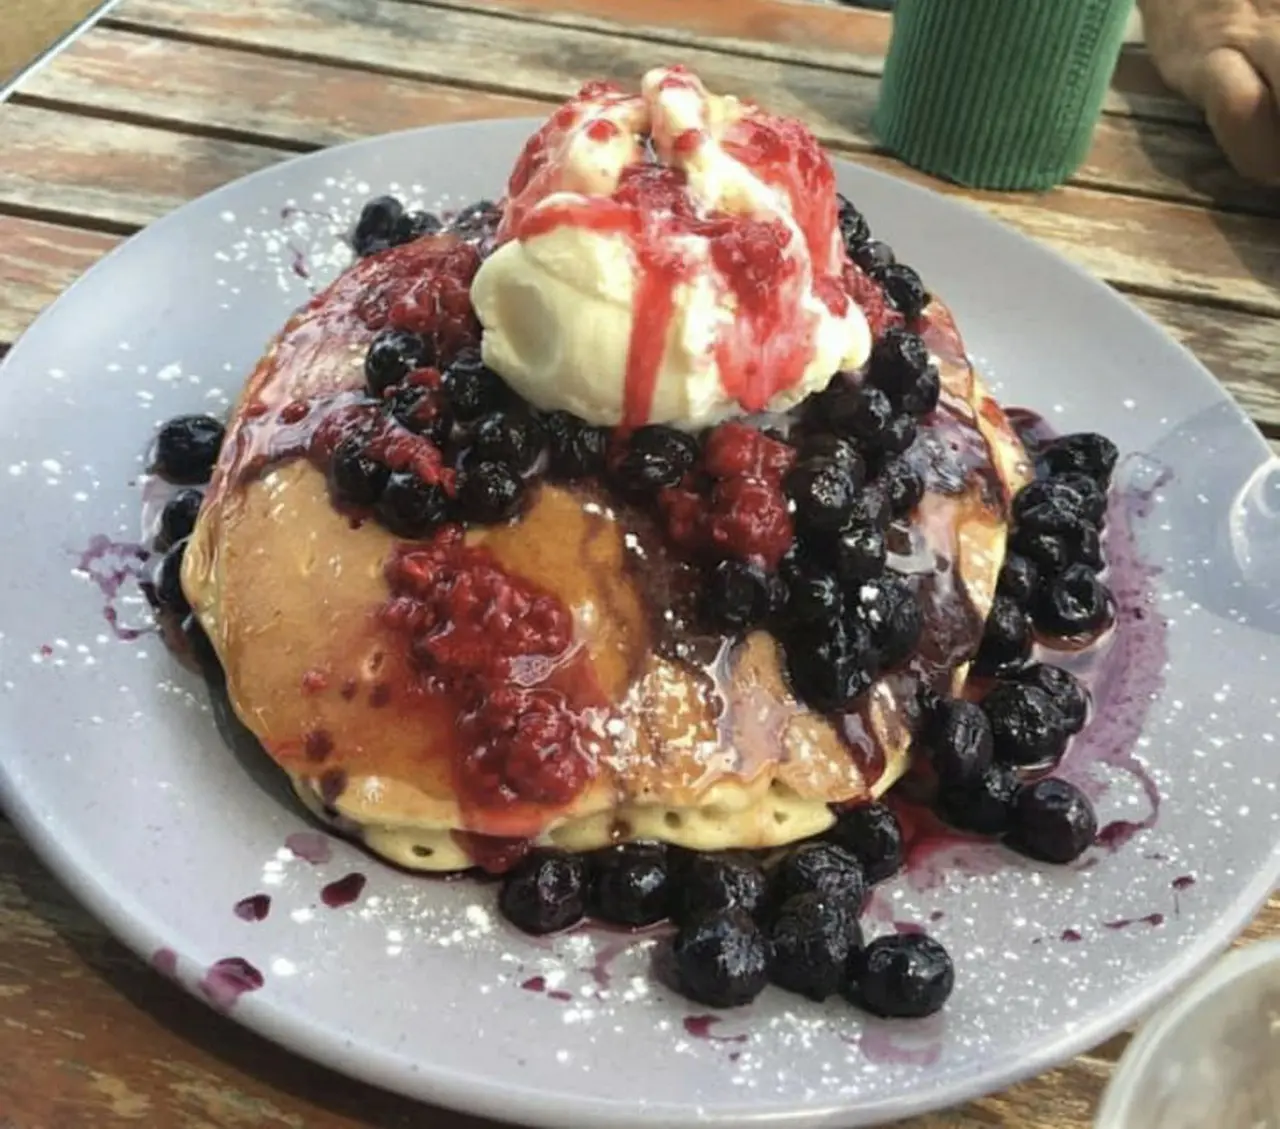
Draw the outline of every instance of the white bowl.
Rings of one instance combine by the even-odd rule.
[[[1270,941],[1233,952],[1189,990],[1154,1016],[1128,1047],[1103,1098],[1095,1124],[1096,1129],[1280,1129],[1280,941]]]

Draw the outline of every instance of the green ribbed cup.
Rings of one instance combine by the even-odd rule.
[[[897,0],[891,43],[873,124],[884,146],[911,166],[967,186],[997,189],[1046,189],[1067,180],[1083,162],[1123,40],[1133,0]]]

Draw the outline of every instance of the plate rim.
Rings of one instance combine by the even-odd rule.
[[[939,1085],[850,1105],[856,1098],[751,1112],[751,1106],[706,1108],[671,1102],[637,1104],[575,1095],[569,1090],[529,1089],[498,1076],[437,1069],[420,1060],[409,1073],[422,1083],[414,1089],[388,1049],[340,1045],[302,1012],[272,1004],[269,994],[245,998],[229,1017],[291,1053],[414,1100],[476,1115],[554,1129],[562,1129],[565,1119],[606,1129],[676,1129],[690,1124],[796,1126],[827,1124],[869,1126],[954,1106],[1009,1087],[1072,1059],[1142,1018],[1184,986],[1237,938],[1280,882],[1280,839],[1277,835],[1267,859],[1213,922],[1213,927],[1182,947],[1154,973],[1136,982],[1106,1010],[1031,1049],[994,1074],[972,1067]],[[92,867],[44,827],[36,806],[14,784],[9,765],[22,751],[7,733],[0,730],[0,804],[23,839],[68,891],[146,964],[165,943],[161,922],[92,874]],[[332,161],[335,155],[404,144],[425,134],[465,136],[495,128],[525,137],[545,119],[517,116],[438,124],[385,133],[288,157],[189,200],[140,229],[92,265],[43,310],[0,361],[0,379],[13,379],[27,338],[84,282],[110,266],[138,237],[164,233],[190,210],[224,194],[279,175],[281,169]],[[1261,457],[1274,458],[1264,437],[1244,409],[1192,352],[1119,292],[1054,249],[997,220],[972,203],[859,163],[853,156],[824,149],[836,170],[892,184],[905,197],[904,211],[919,198],[963,214],[986,235],[1016,243],[1022,253],[1036,254],[1113,303],[1120,303],[1167,347],[1175,347],[1250,433]],[[207,1005],[190,976],[170,980]]]

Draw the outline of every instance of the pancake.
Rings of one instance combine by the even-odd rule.
[[[657,639],[661,588],[678,582],[681,565],[644,528],[644,518],[589,490],[542,483],[521,518],[510,525],[467,531],[466,546],[481,547],[500,569],[571,612],[572,639],[547,676],[578,708],[576,739],[594,768],[589,781],[565,802],[479,802],[460,785],[459,766],[469,757],[461,701],[423,676],[404,633],[390,621],[389,569],[413,563],[427,550],[404,545],[379,525],[335,509],[323,473],[305,454],[321,417],[364,384],[362,359],[378,323],[368,300],[428,271],[455,248],[451,236],[430,237],[357,263],[288,323],[260,361],[243,391],[183,566],[183,587],[225,670],[228,695],[236,712],[316,814],[396,864],[422,870],[455,870],[492,860],[513,839],[587,850],[626,840],[660,840],[695,849],[770,848],[818,834],[833,822],[832,807],[882,796],[909,768],[919,678],[948,693],[960,693],[993,598],[1005,550],[1009,500],[1031,475],[1027,457],[1010,424],[967,360],[948,310],[934,299],[918,327],[939,364],[943,397],[912,451],[926,473],[927,492],[911,519],[894,528],[890,566],[915,577],[926,623],[916,654],[903,670],[882,676],[849,715],[828,718],[806,708],[789,690],[780,644],[760,630],[734,643],[716,640],[695,659],[677,657]]]

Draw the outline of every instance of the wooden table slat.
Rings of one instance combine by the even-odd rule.
[[[560,92],[537,99],[453,88],[436,82],[373,74],[334,65],[265,57],[258,53],[103,28],[85,36],[24,85],[21,99],[71,109],[77,108],[192,127],[225,126],[217,117],[227,91],[235,91],[239,129],[273,138],[282,136],[282,112],[312,117],[317,125],[316,137],[325,143],[426,121],[450,121],[517,113],[542,114]],[[1243,181],[1231,171],[1211,137],[1202,128],[1106,118],[1097,130],[1092,151],[1074,182],[1083,186],[1280,216],[1280,194]],[[821,140],[840,149],[865,152],[875,147],[868,120],[876,95],[877,79],[853,75],[832,78],[822,106],[810,98],[808,112]],[[766,76],[746,76],[733,83],[733,89],[750,89],[767,105],[788,97],[784,75],[782,91],[767,85]],[[650,44],[650,54],[636,57],[637,71],[668,56]],[[571,89],[580,76],[565,74],[562,86]],[[181,72],[183,83],[175,90],[170,76]]]

